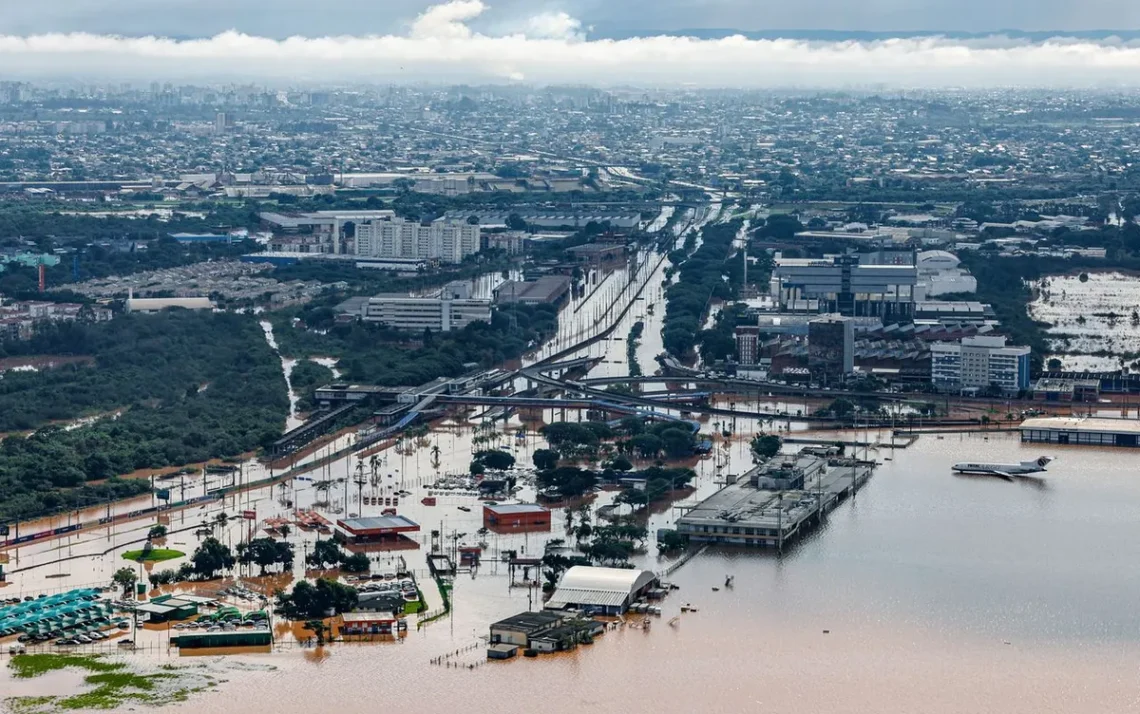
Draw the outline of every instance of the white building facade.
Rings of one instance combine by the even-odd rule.
[[[935,387],[941,391],[977,390],[996,385],[1003,393],[1012,394],[1028,388],[1030,375],[1030,348],[1025,346],[1007,346],[1005,336],[976,336],[963,338],[960,343],[936,343],[931,346],[931,379]]]
[[[447,332],[461,329],[474,322],[491,322],[491,304],[490,300],[416,297],[401,294],[376,296],[363,303],[361,317],[363,321],[381,323],[394,329],[417,332],[428,329],[434,332]]]
[[[357,225],[355,236],[355,253],[361,256],[383,258],[437,260],[443,263],[459,263],[466,257],[479,252],[481,235],[479,226],[462,222],[445,221],[439,220],[427,225],[394,217],[390,220],[374,221]]]

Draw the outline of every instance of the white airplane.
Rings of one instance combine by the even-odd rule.
[[[999,476],[1008,479],[1017,476],[1023,476],[1046,471],[1045,467],[1054,459],[1048,456],[1042,456],[1033,461],[1025,461],[1014,464],[988,463],[978,463],[966,462],[954,464],[952,468],[956,472],[966,474],[982,474]]]

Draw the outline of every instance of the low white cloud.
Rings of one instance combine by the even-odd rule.
[[[521,22],[521,31],[494,36],[474,31],[469,24],[488,10],[482,0],[457,0],[429,8],[416,19],[407,34],[290,38],[279,40],[229,31],[207,39],[180,40],[158,37],[124,37],[78,33],[0,36],[0,66],[7,77],[103,77],[119,79],[249,79],[274,82],[511,81],[723,87],[842,87],[875,84],[914,87],[974,86],[1072,86],[1140,84],[1140,45],[1118,41],[1097,42],[1060,38],[1037,44],[998,36],[966,41],[934,37],[863,42],[808,42],[792,40],[750,40],[740,36],[711,40],[666,36],[650,36],[619,40],[589,40],[578,20],[562,12],[545,13]]]

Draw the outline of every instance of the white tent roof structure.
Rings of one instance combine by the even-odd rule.
[[[560,609],[572,605],[605,606],[621,606],[632,594],[641,590],[654,581],[656,577],[653,572],[644,570],[582,566],[573,566],[566,572],[554,593],[545,606],[549,609]]]

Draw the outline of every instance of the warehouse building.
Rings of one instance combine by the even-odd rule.
[[[507,644],[528,647],[531,638],[538,637],[561,625],[567,617],[562,613],[547,610],[536,612],[525,612],[494,623],[490,627],[490,644]]]
[[[1021,441],[1029,443],[1073,444],[1103,446],[1140,447],[1140,421],[1108,418],[1084,417],[1037,417],[1024,420],[1020,427]]]
[[[550,610],[574,609],[608,615],[624,614],[632,604],[657,583],[657,578],[653,572],[645,570],[583,566],[573,566],[565,573],[545,607]]]

